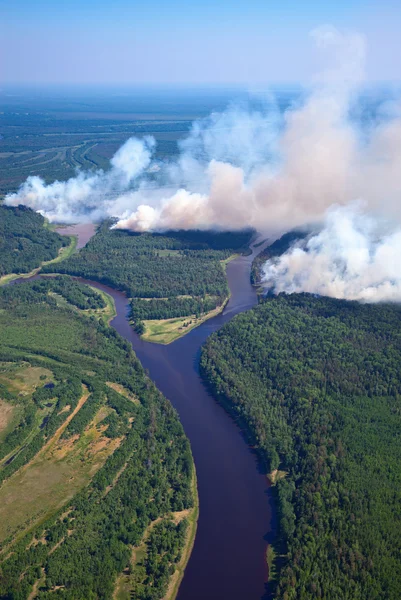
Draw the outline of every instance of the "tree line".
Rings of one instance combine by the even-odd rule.
[[[240,252],[247,248],[253,235],[251,230],[236,232],[175,231],[162,233],[145,233],[137,234],[130,232],[110,229],[112,222],[106,221],[100,227],[97,233],[81,251],[57,265],[57,272],[95,280],[123,291],[131,298],[168,299],[168,303],[153,303],[147,309],[143,303],[138,303],[138,308],[132,309],[150,313],[152,306],[152,314],[161,315],[155,318],[169,318],[171,314],[185,317],[192,308],[202,309],[199,299],[207,306],[213,305],[210,297],[222,299],[227,297],[229,292],[224,270],[221,262],[235,252]],[[194,297],[191,308],[189,302],[177,297],[186,295]],[[54,271],[55,266],[51,265],[43,271]]]
[[[217,296],[211,297],[194,297],[155,299],[146,300],[137,298],[131,299],[130,303],[131,309],[131,317],[135,322],[143,320],[173,318],[194,315],[198,317],[212,310],[224,303],[225,297]]]
[[[398,599],[401,587],[401,444],[401,308],[397,305],[367,305],[304,294],[266,298],[258,307],[236,317],[208,339],[202,353],[201,372],[216,396],[242,425],[267,472],[278,478],[274,491],[277,502],[279,535],[275,545],[277,578],[274,584],[274,597],[278,599]]]
[[[69,238],[64,237],[44,227],[45,221],[43,216],[24,206],[12,207],[5,206],[0,204],[0,276],[12,273],[26,273],[40,266],[43,261],[48,261],[57,257],[59,250],[64,246],[68,246]]]

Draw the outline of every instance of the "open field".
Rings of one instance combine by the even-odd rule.
[[[168,344],[181,337],[207,320],[216,316],[222,312],[226,303],[226,301],[224,304],[198,318],[194,315],[188,317],[156,320],[147,320],[143,321],[145,327],[145,331],[141,336],[142,339],[153,343]]]
[[[4,441],[7,435],[15,428],[24,412],[24,408],[29,402],[31,395],[36,388],[44,383],[50,383],[53,381],[52,372],[46,368],[34,366],[30,366],[28,362],[15,363],[9,362],[0,362],[0,383],[9,393],[17,395],[21,400],[19,403],[7,401],[1,398],[1,390],[0,393],[0,443]],[[35,431],[37,430],[44,416],[49,412],[46,408],[41,411],[37,411]],[[8,460],[9,455],[3,455],[0,461],[0,464]]]
[[[16,416],[16,407],[12,405],[7,403],[0,399],[0,444],[4,437],[8,432],[12,426],[15,420]]]
[[[137,397],[125,387],[117,383],[106,381],[106,385],[115,391],[129,400],[136,404],[139,402]]]
[[[36,525],[37,520],[44,520],[64,505],[81,488],[87,483],[118,445],[118,441],[105,438],[97,428],[91,425],[85,430],[81,438],[69,441],[60,439],[68,424],[88,400],[89,394],[85,391],[74,411],[67,411],[68,417],[33,460],[4,482],[0,489],[1,518],[0,523],[0,542],[11,535]]]
[[[20,365],[14,365],[9,363],[6,367],[0,364],[0,383],[4,385],[11,392],[15,392],[21,395],[31,394],[45,379],[47,384],[52,381],[52,375],[51,371],[43,367],[31,366],[27,363]]]

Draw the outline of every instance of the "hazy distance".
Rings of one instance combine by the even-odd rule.
[[[318,26],[328,23],[341,30],[360,31],[369,41],[367,81],[388,81],[400,79],[399,61],[393,60],[401,52],[401,13],[398,0],[355,0],[331,2],[285,0],[222,0],[188,4],[183,0],[173,0],[167,4],[161,0],[150,0],[146,2],[92,0],[55,2],[51,0],[0,0],[0,27],[1,83],[123,83],[190,84],[209,83],[221,85],[240,82],[251,88],[274,82],[308,81],[322,66],[321,59],[314,51],[308,33]]]

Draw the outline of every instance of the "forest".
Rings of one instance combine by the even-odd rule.
[[[81,251],[70,258],[57,265],[57,272],[92,279],[126,292],[132,300],[132,311],[134,320],[151,319],[164,319],[206,312],[222,304],[229,294],[223,261],[235,253],[246,251],[254,234],[252,230],[233,232],[177,231],[161,233],[136,233],[110,229],[111,222],[106,221],[100,227],[97,233]],[[50,265],[42,271],[54,272],[54,266]],[[148,305],[140,299],[153,299]]]
[[[164,299],[131,299],[131,314],[132,318],[135,322],[152,319],[162,319],[194,315],[198,317],[214,309],[225,301],[225,296],[189,297],[183,297]]]
[[[132,298],[163,298],[184,295],[203,296],[207,294],[214,295],[228,295],[228,290],[225,275],[219,261],[227,258],[233,253],[241,250],[248,245],[253,232],[249,230],[236,233],[219,233],[195,231],[187,232],[167,232],[163,234],[148,233],[138,234],[130,232],[110,229],[111,222],[106,221],[102,224],[97,233],[80,252],[57,266],[59,272],[96,280],[126,292]]]
[[[69,245],[69,238],[60,235],[43,226],[45,222],[43,216],[22,205],[17,207],[8,207],[0,204],[0,277],[6,274],[15,273],[26,273],[40,266],[42,262],[54,259],[62,247]]]
[[[250,443],[257,451],[262,465],[274,483],[273,491],[277,501],[279,534],[274,547],[272,595],[281,600],[320,598],[331,600],[349,599],[394,600],[399,598],[401,586],[401,370],[401,308],[397,305],[367,305],[304,294],[265,298],[256,308],[237,316],[206,341],[201,358],[201,372],[214,394],[245,430]]]
[[[186,520],[171,519],[173,515],[193,506],[193,462],[190,448],[175,410],[146,376],[129,343],[93,314],[89,318],[80,307],[103,308],[103,298],[87,286],[59,276],[0,288],[0,400],[4,415],[12,415],[0,424],[0,598],[18,600],[30,598],[83,600],[112,598],[116,584],[124,571],[131,571],[128,596],[143,600],[157,600],[165,595],[170,577],[175,570],[186,540]],[[135,560],[135,547],[145,545],[141,559]]]
[[[58,275],[25,282],[25,285],[18,289],[18,301],[22,300],[26,303],[37,303],[40,299],[44,302],[51,303],[52,299],[48,295],[58,296],[70,305],[81,310],[96,309],[100,309],[105,307],[105,302],[102,296],[96,291],[87,285],[78,284],[77,282],[67,276]],[[3,304],[7,302],[14,303],[16,299],[14,287],[5,287],[2,291],[2,295],[0,301]],[[57,302],[52,303],[57,304]]]

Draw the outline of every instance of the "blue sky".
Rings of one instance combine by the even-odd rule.
[[[2,82],[17,83],[42,82],[47,83],[115,83],[220,84],[239,83],[249,86],[267,83],[307,82],[319,66],[319,57],[309,36],[311,30],[322,24],[330,24],[339,28],[363,33],[367,38],[368,58],[367,78],[371,81],[401,81],[401,0],[213,0],[170,0],[106,0],[0,0],[0,78]]]

